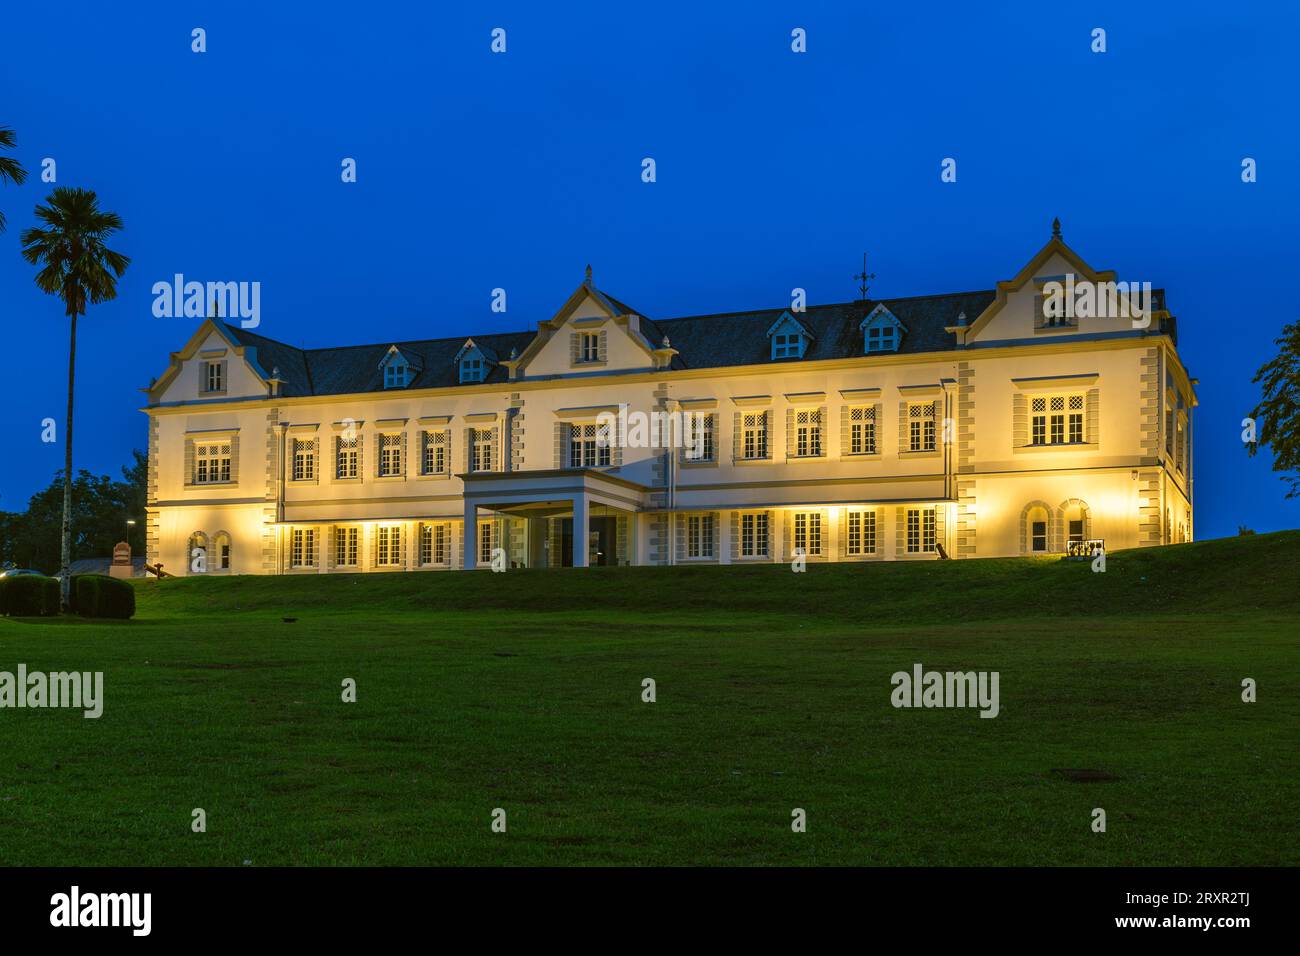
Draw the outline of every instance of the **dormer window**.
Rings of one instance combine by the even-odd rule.
[[[906,330],[898,319],[881,304],[859,324],[864,336],[864,354],[897,352],[900,346],[902,337]]]
[[[412,356],[395,346],[391,346],[379,364],[383,374],[383,385],[384,389],[405,388],[412,382],[420,370],[418,365],[412,360]]]
[[[772,360],[803,358],[813,337],[811,331],[787,311],[769,328],[768,333],[771,344],[771,356]]]
[[[468,339],[456,354],[455,361],[458,372],[458,381],[462,384],[480,383],[485,381],[492,366],[498,363],[495,354],[489,347],[477,345],[473,339]]]
[[[405,387],[408,381],[408,366],[402,363],[393,363],[385,368],[385,374],[384,387],[387,389]]]

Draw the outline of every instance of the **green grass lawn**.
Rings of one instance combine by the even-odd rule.
[[[800,576],[783,567],[612,569],[171,580],[139,584],[136,620],[0,619],[0,669],[104,671],[105,707],[98,721],[64,710],[0,710],[0,864],[861,864],[1294,865],[1300,838],[1300,531],[1109,555],[1107,573],[1092,574],[1087,563],[1023,560],[812,566]],[[893,709],[889,676],[920,661],[927,669],[999,671],[1001,715],[982,720],[975,710]],[[1075,783],[1055,769],[1102,769],[1113,780]],[[1259,702],[1241,702],[1241,678],[1258,681]],[[1093,807],[1107,810],[1107,833],[1090,831]],[[491,811],[507,810],[508,832],[490,832]],[[807,810],[808,832],[791,832],[793,807]],[[207,811],[207,833],[190,832],[194,807]],[[341,681],[357,680],[358,702],[341,702]],[[640,701],[644,677],[657,681],[657,703]]]

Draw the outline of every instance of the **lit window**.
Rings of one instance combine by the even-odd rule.
[[[316,562],[315,551],[316,531],[312,528],[296,528],[292,530],[291,543],[291,566],[295,568],[314,567]]]
[[[854,455],[876,454],[876,407],[872,406],[856,407],[849,410],[849,446],[848,453]]]
[[[740,515],[740,556],[744,558],[768,558],[768,516],[766,512],[744,514]]]
[[[403,561],[402,550],[402,529],[400,525],[388,526],[383,525],[376,527],[375,558],[376,567],[400,567]]]
[[[886,319],[882,318],[877,320],[867,327],[864,345],[866,353],[897,351],[899,344],[898,328]]]
[[[914,452],[936,450],[936,426],[935,419],[936,403],[909,404],[908,414],[909,422],[909,445],[908,450]]]
[[[469,429],[469,438],[471,451],[470,466],[470,472],[487,472],[495,470],[496,427],[491,428],[475,428]]]
[[[1031,402],[1031,445],[1081,443],[1085,441],[1084,418],[1084,399],[1082,395],[1035,396]]]
[[[794,516],[793,548],[797,551],[801,550],[805,556],[817,556],[822,554],[821,516],[820,512],[796,512]]]
[[[687,515],[687,528],[686,557],[694,559],[710,559],[714,557],[714,516],[710,514]]]
[[[934,508],[924,508],[907,510],[906,545],[908,553],[933,553],[936,549],[936,520]]]
[[[353,479],[359,477],[359,441],[357,437],[347,438],[339,435],[336,439],[336,478],[343,479]]]
[[[575,468],[608,467],[611,462],[609,442],[603,433],[604,429],[596,424],[572,424],[569,430],[569,466]]]
[[[220,532],[214,536],[210,567],[212,570],[227,571],[231,569],[231,540],[229,534]]]
[[[684,460],[697,463],[715,461],[716,451],[716,415],[686,412],[683,417],[683,425],[685,449]]]
[[[336,527],[334,536],[335,544],[335,565],[339,567],[354,567],[358,565],[359,528],[355,527]]]
[[[309,480],[315,480],[315,438],[311,439],[293,439],[293,462],[292,477],[294,481]]]
[[[422,453],[421,457],[422,475],[445,475],[449,473],[449,454],[450,432],[445,430],[422,432]]]
[[[801,409],[795,412],[794,421],[796,431],[795,452],[796,457],[819,457],[822,452],[822,414],[820,409]]]
[[[767,459],[767,415],[764,411],[759,413],[745,413],[741,418],[742,439],[741,446],[741,459]]]
[[[425,566],[438,565],[448,565],[450,561],[450,528],[449,524],[425,524],[421,526],[420,551],[420,563]]]
[[[403,475],[403,459],[404,437],[401,433],[387,433],[378,435],[379,443],[378,477],[397,477]]]
[[[479,523],[479,563],[486,565],[490,565],[493,559],[494,545],[494,527],[492,521],[487,521]]]
[[[200,484],[229,482],[231,478],[231,443],[208,443],[195,446],[195,467],[194,482]]]
[[[877,526],[875,510],[850,510],[846,517],[846,525],[847,539],[845,549],[848,555],[857,556],[874,554],[876,550],[876,534]]]

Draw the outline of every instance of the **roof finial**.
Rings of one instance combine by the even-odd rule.
[[[957,326],[962,327],[966,327],[968,324],[968,320],[965,312],[962,309],[957,318]]]
[[[1052,235],[1054,239],[1061,239],[1061,226],[1059,217],[1053,219],[1053,230]]]
[[[867,300],[867,293],[869,289],[869,282],[875,278],[875,274],[867,272],[867,255],[864,251],[863,256],[863,271],[853,277],[859,281],[859,289],[861,293],[861,297],[864,302]]]
[[[592,266],[587,263],[585,271],[585,284],[590,285],[592,282]]]
[[[662,340],[662,348],[667,349],[671,348],[669,337],[665,334]]]

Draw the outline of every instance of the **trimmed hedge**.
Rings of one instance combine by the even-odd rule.
[[[60,613],[61,598],[60,583],[57,578],[32,575],[0,578],[0,610],[11,616],[51,616]]]
[[[71,597],[72,609],[82,616],[104,618],[129,619],[135,612],[135,590],[126,580],[100,575],[85,574],[74,577]]]

